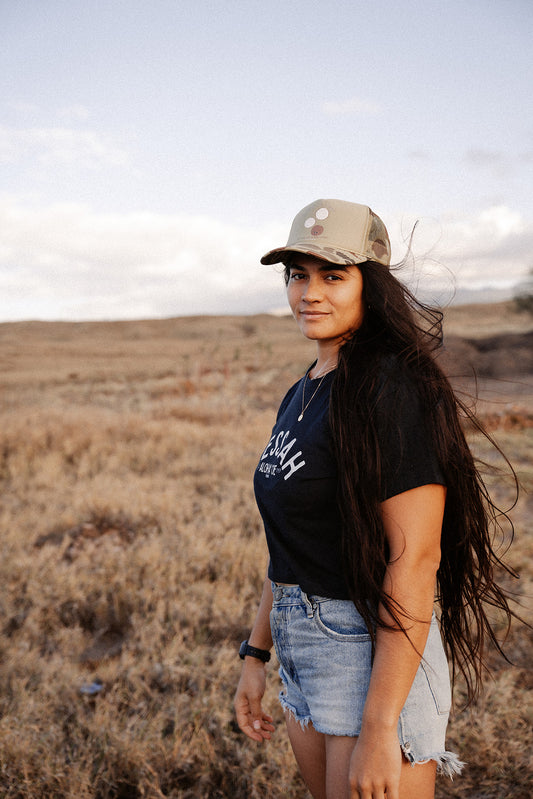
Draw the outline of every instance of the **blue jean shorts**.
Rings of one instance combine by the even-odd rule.
[[[311,722],[317,731],[325,734],[356,737],[360,734],[363,711],[370,679],[372,664],[371,639],[363,620],[352,601],[308,595],[297,586],[284,586],[273,584],[273,604],[270,619],[275,650],[280,664],[279,671],[283,686],[280,696],[282,707],[304,726]],[[445,750],[445,735],[451,703],[451,694],[448,666],[436,618],[433,617],[424,653],[408,697],[400,715],[398,726],[398,738],[405,757],[413,764],[435,759],[440,771],[451,776],[461,770],[462,764],[455,754]]]

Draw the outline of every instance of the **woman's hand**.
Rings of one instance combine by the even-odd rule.
[[[245,657],[241,676],[234,699],[234,705],[238,726],[251,739],[261,743],[265,740],[269,740],[274,729],[272,717],[264,712],[261,704],[266,685],[266,677],[265,666],[260,660],[249,657]]]
[[[399,788],[402,759],[401,750],[396,729],[390,730],[382,728],[369,732],[363,729],[352,754],[349,773],[350,799],[399,799]]]

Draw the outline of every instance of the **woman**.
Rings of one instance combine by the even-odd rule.
[[[268,740],[274,728],[261,703],[265,688],[265,666],[274,643],[284,687],[280,696],[291,742],[301,773],[314,799],[429,799],[434,796],[436,769],[451,776],[463,767],[456,754],[445,751],[444,739],[451,699],[447,660],[433,609],[438,599],[441,630],[452,667],[465,673],[470,700],[477,694],[481,677],[484,640],[493,636],[482,602],[501,608],[509,621],[511,613],[503,593],[493,581],[493,566],[499,562],[491,547],[489,531],[493,511],[460,427],[457,401],[433,354],[440,341],[440,315],[420,305],[390,272],[390,242],[383,222],[367,206],[336,200],[317,200],[296,215],[286,246],[274,249],[261,258],[263,264],[284,263],[289,305],[303,335],[316,342],[317,360],[284,398],[270,439],[257,467],[254,484],[269,547],[270,563],[255,624],[240,653],[244,663],[234,703],[239,727],[254,741]]]

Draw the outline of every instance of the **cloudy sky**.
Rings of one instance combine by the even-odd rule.
[[[285,242],[292,218],[300,208],[318,198],[339,198],[370,204],[390,228],[394,260],[402,259],[413,222],[419,220],[414,242],[417,285],[442,302],[469,289],[488,287],[510,291],[533,267],[533,105],[531,101],[533,17],[532,0],[364,0],[290,0],[0,0],[0,321],[30,319],[119,319],[205,313],[252,313],[279,308],[285,301],[280,277],[274,268],[257,264],[262,253]]]

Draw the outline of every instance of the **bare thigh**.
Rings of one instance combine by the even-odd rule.
[[[400,783],[400,799],[408,799],[415,796],[419,799],[434,799],[435,793],[435,788],[437,764],[432,760],[425,763],[420,763],[413,766],[405,760],[402,764],[402,771]]]
[[[349,782],[349,769],[351,756],[358,738],[350,737],[325,735],[316,731],[311,723],[304,728],[287,713],[285,715],[290,742],[301,774],[314,799],[350,799]],[[402,766],[400,785],[400,799],[434,799],[436,766],[434,761],[413,766],[404,759]]]
[[[304,728],[286,711],[285,718],[290,742],[301,774],[314,799],[327,799],[326,788],[326,759],[325,736],[314,729],[311,722]]]
[[[349,780],[349,771],[351,755],[357,742],[357,738],[341,736],[326,736],[326,799],[350,799]],[[400,781],[399,799],[434,799],[436,771],[436,765],[435,760],[413,766],[403,757]]]

